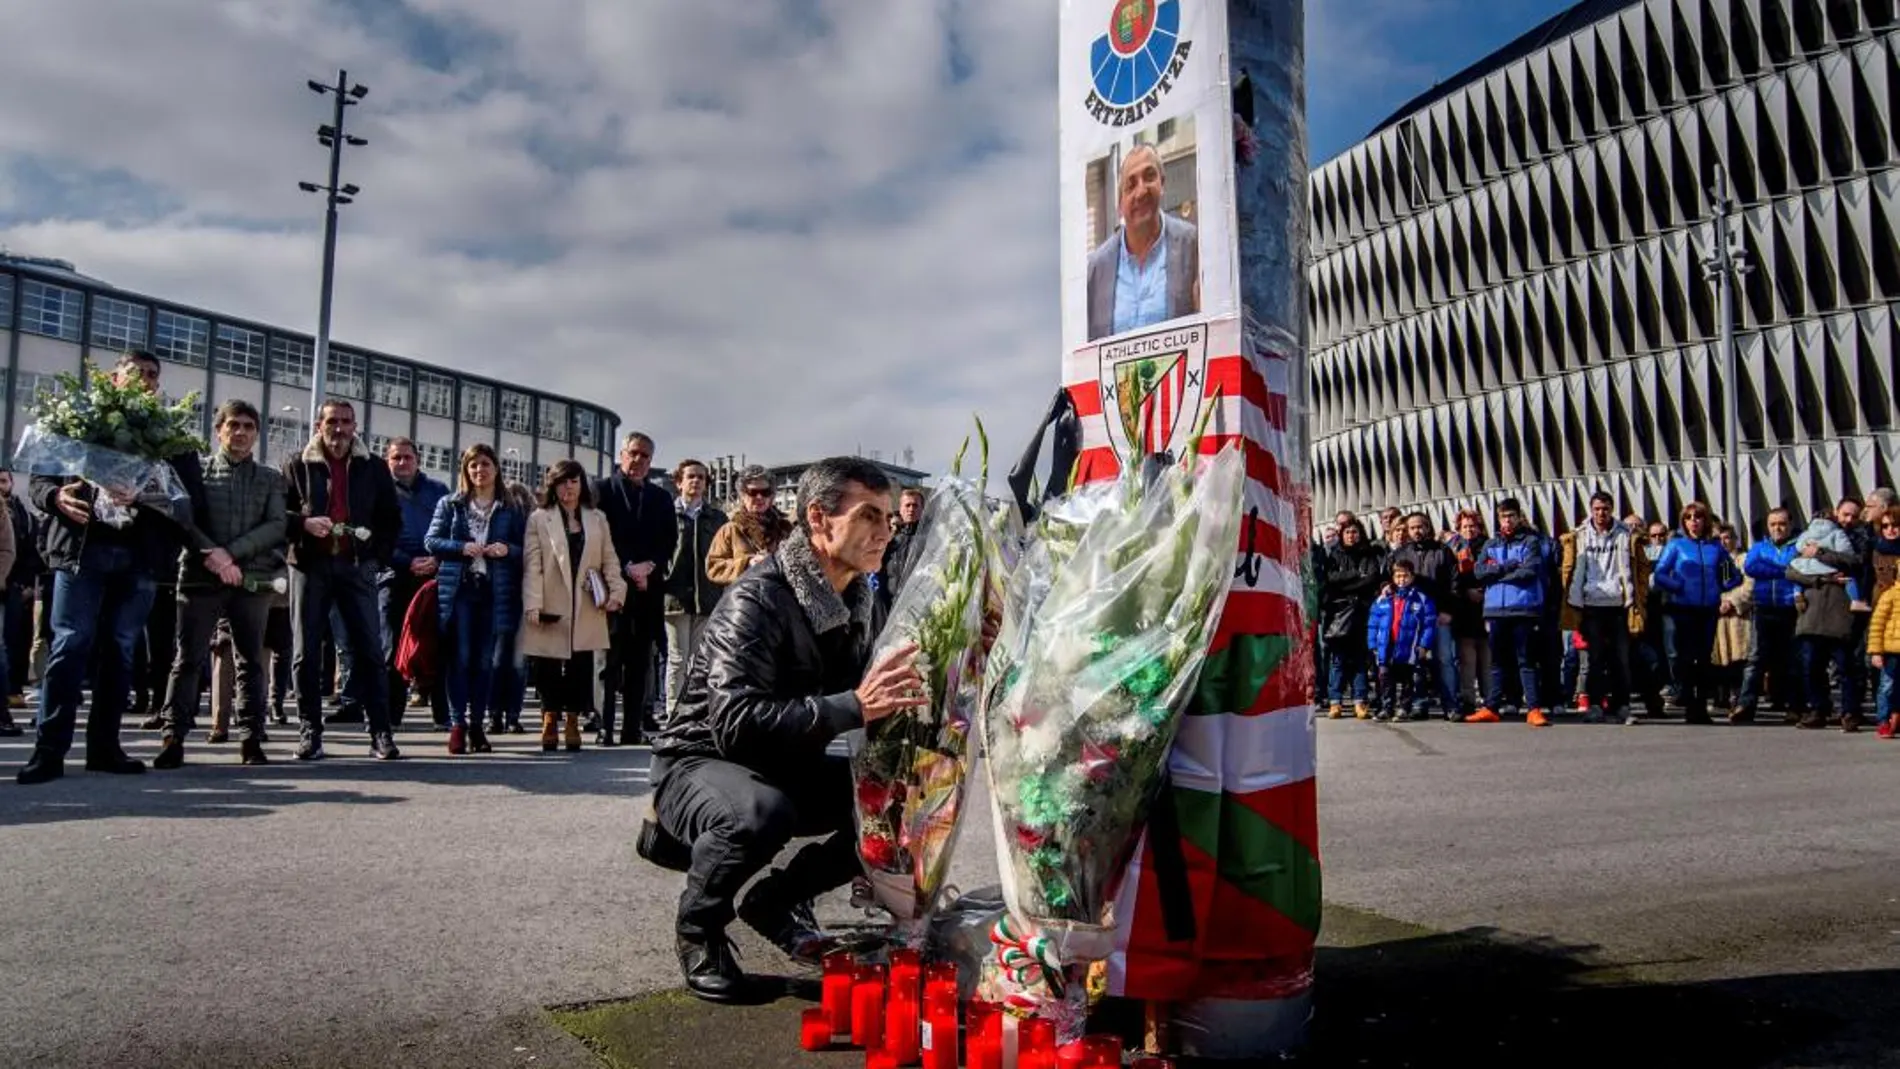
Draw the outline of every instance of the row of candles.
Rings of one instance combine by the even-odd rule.
[[[1054,1023],[1043,1018],[1014,1019],[991,1003],[972,999],[959,1022],[957,969],[953,963],[923,963],[917,950],[893,948],[888,965],[862,962],[848,954],[833,954],[824,960],[821,1005],[804,1011],[801,1022],[801,1047],[808,1051],[853,1047],[865,1051],[865,1069],[889,1069],[920,1065],[925,1069],[1099,1069],[1121,1069],[1123,1044],[1117,1035],[1092,1035],[1058,1046]],[[1138,1057],[1133,1069],[1172,1069],[1167,1059]],[[960,1047],[967,1045],[967,1061],[960,1059]]]

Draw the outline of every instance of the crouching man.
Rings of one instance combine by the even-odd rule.
[[[687,988],[705,1000],[740,998],[745,984],[725,930],[735,915],[792,957],[809,962],[826,944],[799,908],[803,902],[849,882],[861,870],[855,852],[849,760],[826,753],[836,736],[922,702],[924,694],[911,649],[898,650],[867,672],[871,647],[882,626],[885,606],[865,578],[879,568],[890,536],[890,481],[877,467],[861,461],[831,458],[809,468],[797,487],[797,527],[779,549],[729,588],[711,615],[691,660],[678,706],[656,738],[650,771],[660,829],[690,848],[691,860],[677,918],[677,949]],[[753,886],[735,912],[737,893],[796,836],[824,836]]]

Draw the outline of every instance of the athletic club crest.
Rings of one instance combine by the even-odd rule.
[[[1093,41],[1089,63],[1091,90],[1086,105],[1090,113],[1102,124],[1119,128],[1137,122],[1153,112],[1186,67],[1192,43],[1180,38],[1181,0],[1113,0],[1107,33]]]
[[[1108,435],[1118,455],[1166,453],[1176,455],[1185,446],[1200,415],[1205,391],[1207,354],[1207,330],[1197,324],[1102,345],[1099,349],[1102,408]]]

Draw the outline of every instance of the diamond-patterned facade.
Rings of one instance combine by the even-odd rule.
[[[1317,509],[1421,506],[1438,516],[1515,494],[1547,529],[1569,527],[1598,487],[1617,495],[1622,510],[1671,517],[1688,498],[1721,503],[1724,398],[1716,294],[1703,272],[1714,171],[1725,168],[1737,207],[1733,224],[1752,267],[1735,293],[1745,521],[1785,502],[1806,516],[1844,496],[1894,484],[1900,457],[1900,129],[1900,17],[1895,0],[1640,0],[1618,6],[1596,0],[1567,14],[1602,13],[1423,103],[1310,175],[1312,263],[1309,270]]]

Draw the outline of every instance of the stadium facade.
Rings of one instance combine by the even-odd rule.
[[[1743,517],[1755,526],[1771,506],[1786,503],[1805,514],[1894,481],[1900,462],[1896,354],[1900,352],[1900,17],[1892,0],[1592,0],[1574,6],[1403,107],[1364,141],[1312,172],[1309,185],[1313,246],[1309,272],[1316,509],[1418,506],[1447,521],[1452,510],[1518,495],[1545,529],[1567,529],[1598,487],[1617,495],[1621,511],[1665,518],[1690,499],[1723,502],[1725,382],[1716,292],[1704,271],[1716,167],[1727,172],[1735,230],[1749,266],[1735,294]]]
[[[227,399],[242,398],[257,406],[268,422],[261,459],[274,464],[307,441],[314,342],[309,335],[121,290],[78,272],[70,262],[0,255],[0,357],[5,360],[4,440],[9,453],[29,421],[31,400],[61,372],[77,372],[84,361],[109,367],[124,349],[153,351],[164,364],[162,390],[173,398],[199,392],[203,432],[209,432],[208,415]],[[327,394],[356,402],[360,433],[379,454],[389,439],[402,435],[416,441],[423,469],[453,486],[457,459],[463,449],[482,441],[497,449],[504,477],[538,487],[544,471],[559,459],[572,457],[597,476],[606,474],[614,460],[618,415],[597,404],[333,342],[326,377]]]

